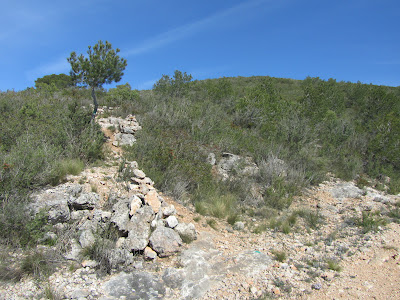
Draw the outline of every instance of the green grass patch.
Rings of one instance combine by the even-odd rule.
[[[79,175],[83,170],[85,166],[83,162],[81,160],[77,159],[65,159],[58,162],[53,170],[52,175],[51,184],[55,185],[64,180],[67,175]]]
[[[284,262],[287,258],[287,253],[285,251],[281,251],[273,250],[271,252],[274,256],[275,259],[280,262]]]
[[[327,268],[330,270],[337,271],[335,272],[339,272],[343,269],[342,268],[337,261],[333,260],[327,260]]]
[[[217,222],[213,219],[207,219],[206,223],[212,228],[215,230],[217,230]]]
[[[233,225],[237,222],[240,221],[240,217],[239,215],[235,213],[231,213],[227,218],[227,222],[231,225]]]
[[[263,223],[261,224],[260,224],[257,226],[253,228],[252,232],[256,234],[261,234],[263,232],[267,231],[269,227],[268,228],[267,224]]]
[[[385,218],[381,217],[380,213],[378,212],[369,212],[363,211],[362,214],[361,218],[359,218],[355,219],[355,223],[360,227],[361,227],[363,233],[367,233],[371,231],[378,231],[379,227],[384,226],[388,223],[387,222]]]

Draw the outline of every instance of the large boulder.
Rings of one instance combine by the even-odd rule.
[[[118,249],[110,249],[107,255],[109,266],[113,269],[117,268],[120,265],[124,265],[126,266],[131,264],[134,262],[134,258],[132,253],[126,249],[120,249],[116,248]]]
[[[47,212],[49,223],[53,224],[66,222],[70,220],[70,210],[68,205],[68,201],[71,196],[64,188],[57,188],[44,191],[32,196],[32,202],[29,207],[34,214],[40,213],[38,212],[42,210]]]
[[[162,208],[162,213],[164,217],[167,217],[172,216],[176,214],[176,210],[174,206],[175,205],[169,205]]]
[[[144,222],[150,223],[154,220],[155,216],[155,214],[153,210],[150,206],[145,205],[143,206],[137,210],[136,215],[140,216],[140,219]]]
[[[340,183],[334,186],[330,191],[333,197],[340,200],[340,199],[349,198],[358,198],[364,195],[364,191],[359,188],[353,183],[349,182],[344,182],[346,183]]]
[[[182,245],[182,240],[177,232],[170,228],[162,227],[157,227],[150,237],[150,244],[151,248],[157,252],[160,257],[164,257],[172,255],[180,250],[180,246]]]
[[[135,214],[131,219],[128,225],[128,236],[125,241],[124,246],[127,249],[131,251],[141,251],[145,249],[149,242],[150,230],[150,225],[147,220],[149,217],[144,214]]]
[[[54,204],[48,207],[48,219],[51,224],[54,224],[68,222],[70,219],[70,211],[68,206],[66,202],[61,202],[57,204]]]
[[[114,204],[112,211],[113,211],[111,219],[111,222],[116,225],[117,228],[121,231],[127,233],[128,231],[129,217],[130,207],[130,203],[129,199],[121,198],[118,202]]]
[[[133,172],[133,174],[136,178],[143,179],[147,176],[146,175],[142,170],[138,169],[134,169]]]
[[[78,197],[79,195],[82,191],[82,185],[78,184],[74,184],[72,185],[67,187],[67,192],[73,197]]]

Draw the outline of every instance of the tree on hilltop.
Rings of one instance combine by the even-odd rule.
[[[120,58],[117,54],[121,51],[119,49],[113,50],[111,43],[99,41],[97,44],[92,47],[88,45],[88,58],[81,54],[79,56],[73,51],[67,59],[71,66],[70,75],[74,81],[74,82],[79,83],[85,86],[89,86],[92,90],[92,96],[94,104],[94,110],[92,116],[92,121],[95,117],[98,109],[98,105],[95,93],[95,88],[101,88],[103,84],[109,84],[113,82],[119,82],[124,74],[123,72],[127,66],[127,62],[124,58]]]
[[[44,85],[53,85],[54,83],[55,88],[62,89],[74,86],[75,85],[72,79],[69,75],[63,74],[52,74],[50,75],[46,75],[42,77],[35,80],[35,88],[39,88]]]
[[[189,87],[189,83],[193,78],[191,74],[183,73],[179,70],[175,70],[174,75],[172,78],[168,75],[162,75],[162,78],[160,79],[154,84],[153,89],[158,93],[165,95],[179,97],[185,95],[188,91]]]

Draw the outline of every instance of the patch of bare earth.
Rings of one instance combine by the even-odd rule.
[[[343,270],[338,277],[333,280],[327,287],[322,290],[313,292],[312,295],[307,296],[306,299],[400,299],[400,259],[398,249],[400,245],[400,225],[393,223],[388,225],[386,230],[378,235],[376,243],[372,247],[365,251],[356,255],[350,259],[341,262]]]

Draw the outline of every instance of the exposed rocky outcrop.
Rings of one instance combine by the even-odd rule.
[[[68,222],[75,224],[76,230],[75,238],[70,241],[70,252],[66,253],[65,258],[76,260],[80,259],[79,253],[85,248],[91,247],[100,239],[109,234],[110,228],[114,228],[118,234],[112,238],[112,243],[107,251],[107,256],[114,262],[110,263],[115,266],[119,264],[126,265],[126,261],[133,261],[133,255],[146,250],[145,257],[153,260],[157,254],[161,257],[169,256],[179,252],[182,244],[180,234],[192,240],[196,239],[197,234],[193,224],[180,224],[174,206],[167,204],[154,187],[154,182],[141,170],[136,162],[124,161],[119,173],[112,176],[115,180],[108,184],[93,177],[89,182],[92,190],[93,182],[108,186],[108,190],[118,190],[118,193],[101,194],[87,191],[88,186],[80,183],[66,183],[53,188],[41,191],[33,195],[33,201],[30,208],[35,214],[42,210],[47,212],[49,220],[52,224],[62,224]],[[98,120],[103,128],[115,127],[114,134],[132,135],[141,128],[133,116],[129,116],[125,119],[111,117]],[[129,180],[125,183],[119,174],[131,174]],[[119,257],[125,257],[124,261],[112,258]],[[172,229],[178,226],[177,232]],[[124,186],[128,188],[121,189]]]
[[[137,141],[134,135],[137,131],[141,129],[141,127],[134,116],[130,115],[123,119],[114,117],[104,118],[99,118],[98,122],[102,128],[107,128],[107,129],[111,128],[114,132],[115,138],[113,142],[113,146],[122,146],[126,145],[131,146]]]
[[[207,160],[211,165],[214,165],[218,175],[219,175],[222,180],[226,180],[239,177],[248,176],[253,176],[258,174],[259,170],[258,166],[254,163],[252,157],[241,157],[241,156],[224,152],[221,156],[218,162],[214,153],[210,153]]]

